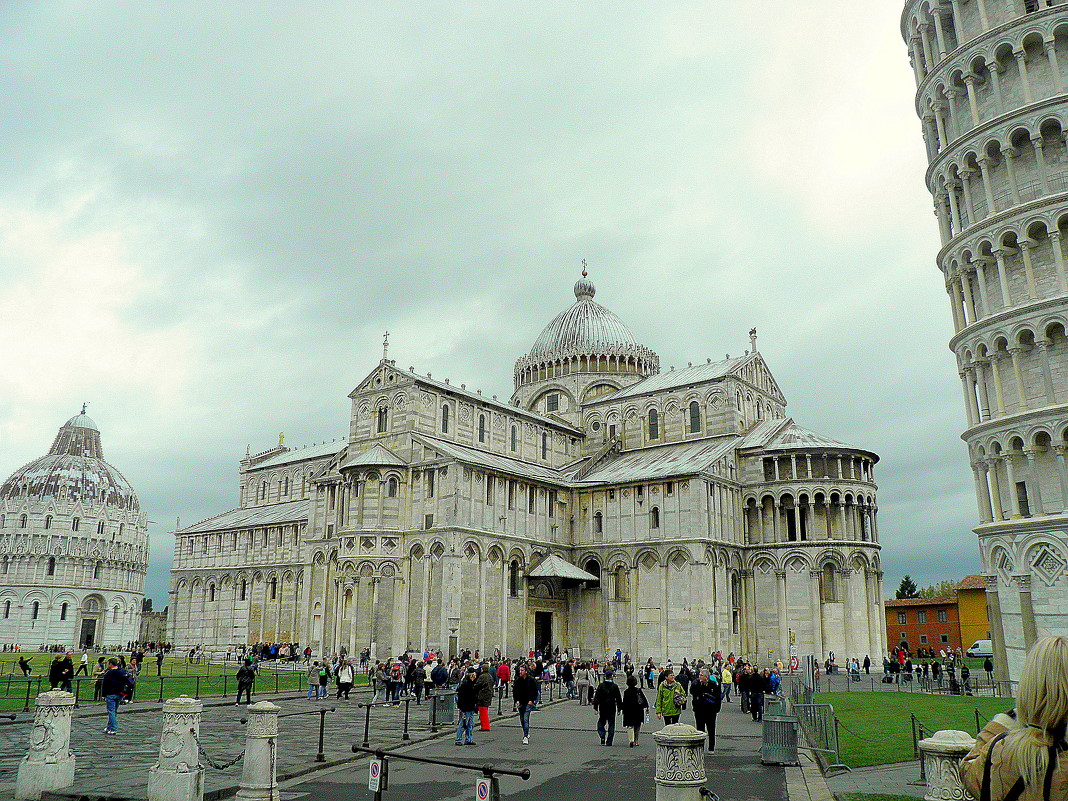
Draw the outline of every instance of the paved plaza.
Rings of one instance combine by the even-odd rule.
[[[619,729],[612,749],[599,745],[593,709],[570,701],[549,703],[533,714],[530,745],[522,745],[522,732],[505,699],[505,715],[495,721],[490,732],[475,731],[476,746],[457,748],[453,743],[454,727],[447,725],[431,732],[427,704],[409,706],[409,741],[402,740],[404,705],[371,708],[369,745],[426,757],[531,771],[531,779],[501,777],[503,798],[581,797],[587,799],[654,798],[654,744],[652,733],[663,725],[654,717],[636,748],[628,748],[625,731]],[[802,750],[800,768],[767,767],[760,763],[761,727],[732,700],[718,717],[717,753],[706,756],[707,786],[724,801],[831,801],[834,793],[875,792],[921,797],[925,789],[918,783],[919,769],[916,762],[866,768],[824,778],[810,755]],[[350,747],[363,741],[365,710],[358,705],[371,699],[369,690],[354,691],[349,700],[310,701],[294,694],[256,696],[256,700],[270,700],[280,706],[278,767],[283,799],[343,799],[373,797],[367,789],[367,758],[352,754]],[[160,703],[137,703],[121,708],[119,736],[105,738],[103,706],[88,704],[75,711],[71,739],[77,762],[76,783],[65,795],[93,798],[145,798],[148,769],[157,759],[161,727]],[[396,760],[390,764],[390,798],[470,798],[478,773]],[[224,764],[239,754],[244,744],[243,708],[234,707],[232,700],[206,700],[199,739],[209,759]],[[18,762],[27,750],[30,714],[20,714],[17,722],[0,724],[0,799],[13,797]],[[224,770],[206,769],[206,792],[232,795],[241,776],[241,760]],[[315,762],[318,746],[319,714],[297,714],[325,708],[336,709],[326,715],[323,763]],[[693,724],[692,714],[686,712],[680,722]]]

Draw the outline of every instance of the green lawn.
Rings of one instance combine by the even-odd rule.
[[[236,694],[236,681],[237,663],[222,664],[203,661],[191,663],[181,656],[167,656],[162,667],[162,676],[157,677],[155,660],[151,657],[146,658],[146,664],[137,682],[135,699],[145,701],[158,701],[161,695],[165,699],[184,695],[202,697]],[[25,707],[28,689],[31,709],[38,691],[48,691],[48,666],[55,655],[50,653],[22,652],[31,663],[32,671],[29,680],[25,679],[17,665],[18,654],[5,653],[0,660],[0,710],[21,710]],[[256,692],[270,693],[307,691],[306,669],[275,669],[271,663],[262,663],[260,668],[256,686]],[[94,682],[83,675],[75,678],[74,689],[80,703],[92,703]],[[356,685],[366,685],[366,678],[358,675]],[[74,660],[77,671],[79,655],[75,653]],[[96,654],[91,659],[91,668],[96,664]]]
[[[932,695],[917,693],[850,693],[820,693],[814,699],[816,703],[827,703],[832,705],[839,720],[839,743],[843,764],[853,767],[908,761],[915,759],[913,748],[911,714],[915,716],[929,733],[944,729],[962,730],[974,735],[976,731],[975,710],[979,710],[980,722],[983,726],[994,714],[1008,710],[1014,705],[1013,699]]]

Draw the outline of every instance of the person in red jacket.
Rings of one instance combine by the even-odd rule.
[[[498,681],[498,686],[502,684],[507,685],[511,680],[511,670],[509,661],[503,661],[497,670],[496,674]]]

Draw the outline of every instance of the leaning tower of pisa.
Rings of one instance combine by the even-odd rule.
[[[949,345],[955,354],[964,392],[967,426],[964,432],[975,480],[979,513],[978,534],[998,674],[1016,680],[1025,651],[1038,636],[1068,632],[1068,343],[1068,282],[1065,239],[1068,235],[1068,0],[909,0],[901,20],[917,83],[916,103],[929,160],[926,176],[941,236],[937,265],[943,274],[955,331]]]

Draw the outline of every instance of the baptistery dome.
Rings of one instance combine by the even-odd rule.
[[[131,485],[117,469],[104,460],[99,427],[83,412],[69,419],[59,430],[48,454],[23,466],[0,485],[0,498],[17,498],[22,496],[62,498],[71,501],[102,502],[107,505],[133,511],[139,511],[138,500]]]
[[[32,647],[124,646],[139,639],[141,609],[148,558],[147,520],[132,486],[116,468],[105,461],[99,428],[83,409],[60,428],[47,454],[22,466],[0,485],[0,641]]]

